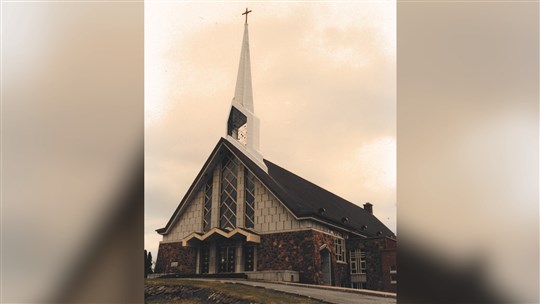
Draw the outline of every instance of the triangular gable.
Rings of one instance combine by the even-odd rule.
[[[213,173],[213,168],[218,164],[222,157],[220,154],[223,153],[224,149],[231,153],[236,158],[256,176],[260,180],[262,184],[273,192],[272,190],[275,186],[271,188],[263,181],[267,179],[264,177],[269,175],[247,155],[228,140],[224,138],[221,138],[213,150],[200,171],[169,220],[165,227],[155,230],[161,235],[167,234],[172,227],[180,218],[182,214],[187,208],[189,203],[197,194],[197,190],[201,188],[207,180]],[[297,216],[292,212],[290,213],[294,216]],[[283,206],[288,209],[286,205]]]
[[[207,179],[211,177],[213,171],[211,171],[220,160],[220,157],[216,157],[219,151],[223,149],[223,143],[226,142],[222,137],[213,150],[195,179],[184,196],[176,209],[171,217],[167,223],[165,227],[155,230],[160,234],[167,234],[169,230],[180,216],[185,209],[187,209],[187,205],[197,194],[197,190],[205,183]]]
[[[336,226],[363,236],[384,236],[393,236],[394,234],[381,222],[377,218],[360,207],[310,182],[268,161],[264,160],[269,169],[268,173],[259,166],[237,147],[224,138],[221,138],[165,227],[157,230],[158,234],[167,234],[174,223],[179,219],[181,214],[187,207],[188,202],[195,196],[197,191],[211,175],[211,171],[221,159],[218,155],[225,149],[232,154],[259,179],[259,180],[296,219],[308,218]],[[326,213],[321,215],[318,211],[321,207],[326,209]],[[348,222],[342,222],[343,217],[348,217]]]

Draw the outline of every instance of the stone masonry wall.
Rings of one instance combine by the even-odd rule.
[[[340,286],[347,286],[349,280],[348,271],[348,264],[336,263],[334,244],[334,240],[332,236],[313,230],[268,234],[262,235],[258,251],[257,262],[257,270],[289,270],[298,271],[300,276],[300,282],[312,284],[322,284],[323,280],[322,278],[321,259],[319,250],[323,244],[326,244],[331,251],[332,263],[332,279],[333,285]]]
[[[314,283],[314,276],[320,266],[316,264],[313,258],[313,253],[315,252],[312,233],[310,230],[304,231],[269,234],[261,235],[261,240],[257,254],[257,270],[291,270],[298,271],[300,276],[300,282],[307,283]]]
[[[334,237],[327,234],[316,231],[312,231],[316,252],[315,257],[317,265],[321,265],[321,259],[320,255],[319,250],[323,245],[327,245],[331,252],[332,286],[349,286],[349,282],[350,278],[348,264],[336,260],[336,255],[334,243]],[[322,270],[319,266],[318,272],[316,274],[316,284],[322,284]]]
[[[348,263],[345,263],[337,262],[336,265],[334,273],[335,273],[335,282],[334,286],[345,287],[350,287],[350,271]]]
[[[195,248],[182,246],[181,242],[177,242],[173,243],[160,243],[156,261],[155,272],[158,273],[171,273],[194,274],[196,271],[196,259],[197,253]],[[171,266],[172,262],[177,262],[177,266]]]

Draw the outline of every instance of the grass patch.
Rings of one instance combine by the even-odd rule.
[[[275,304],[279,303],[302,304],[321,304],[322,302],[304,297],[287,294],[280,292],[258,287],[249,286],[241,284],[223,283],[216,281],[204,281],[184,279],[172,279],[147,279],[145,284],[152,285],[179,285],[203,288],[219,291],[229,296],[242,300],[251,301],[262,304]]]
[[[150,302],[153,304],[204,304],[203,302],[197,299],[183,299],[178,301],[172,300],[154,301]]]

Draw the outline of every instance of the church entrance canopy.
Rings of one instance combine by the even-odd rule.
[[[206,241],[206,242],[228,240],[242,240],[248,243],[259,244],[260,242],[260,236],[253,232],[240,228],[236,228],[230,231],[224,230],[218,228],[214,228],[209,231],[203,234],[202,233],[194,232],[190,234],[182,240],[182,245],[185,247],[192,247],[200,245],[201,242]]]

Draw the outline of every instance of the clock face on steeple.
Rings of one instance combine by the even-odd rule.
[[[247,144],[247,138],[248,134],[247,133],[248,129],[247,128],[247,124],[245,124],[238,128],[238,141],[244,145],[245,147]]]

